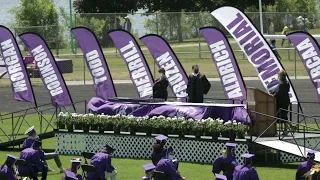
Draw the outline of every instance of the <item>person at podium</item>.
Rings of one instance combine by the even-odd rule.
[[[290,86],[286,78],[287,76],[286,72],[283,70],[281,70],[278,74],[279,85],[278,86],[275,90],[270,93],[276,98],[276,107],[277,117],[287,121],[284,121],[280,120],[280,123],[284,123],[284,128],[283,135],[288,135],[288,109],[290,102],[289,92],[290,90]]]
[[[159,72],[160,76],[160,78],[156,80],[153,86],[153,98],[165,99],[164,100],[166,101],[168,97],[168,93],[167,89],[168,85],[168,81],[165,74],[165,70],[164,68],[160,68],[158,72]]]
[[[188,102],[195,103],[203,103],[204,99],[204,95],[206,95],[209,91],[211,87],[211,85],[206,76],[200,73],[199,70],[199,66],[195,64],[195,65],[192,66],[192,70],[193,72],[188,78],[187,90],[188,96]]]
[[[315,160],[315,155],[316,151],[312,150],[309,150],[307,154],[307,161],[304,162],[300,164],[298,168],[296,174],[296,178],[294,179],[299,180],[303,180],[305,179],[304,175],[308,172],[309,172],[313,165],[315,165],[314,158]]]
[[[238,163],[235,156],[235,152],[236,144],[232,143],[226,143],[226,147],[227,147],[226,151],[225,151],[223,156],[219,156],[213,163],[213,167],[212,170],[213,174],[219,174],[222,170],[224,175],[227,177],[227,180],[231,180],[233,179],[233,175],[234,169],[238,164]]]
[[[239,165],[235,168],[233,176],[233,180],[259,180],[258,174],[256,170],[251,166],[252,162],[252,158],[254,157],[254,154],[253,154],[246,153],[241,155],[244,159],[244,165]]]

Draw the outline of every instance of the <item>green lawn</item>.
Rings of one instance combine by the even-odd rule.
[[[137,180],[144,176],[144,171],[141,166],[147,163],[150,163],[150,160],[123,159],[118,158],[114,158],[111,163],[117,168],[118,174],[118,180]],[[208,180],[213,179],[213,175],[211,171],[212,167],[210,164],[203,165],[199,164],[185,163],[180,163],[179,168],[180,173],[188,180]],[[294,179],[295,175],[295,169],[280,167],[257,167],[257,171],[261,180],[272,180],[270,179],[285,180]],[[49,166],[56,171],[49,173],[48,180],[53,180],[60,179],[62,176],[59,171],[55,164],[53,160],[48,162]],[[60,156],[64,168],[68,168],[70,165],[70,159],[74,156]],[[3,152],[0,156],[0,162],[3,162],[5,159],[5,154],[9,153],[19,157],[19,153],[15,152]]]

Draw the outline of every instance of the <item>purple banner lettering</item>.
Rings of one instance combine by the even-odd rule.
[[[317,93],[318,101],[320,101],[320,52],[319,45],[314,37],[312,37],[309,33],[303,32],[295,32],[287,35],[288,39],[292,42],[302,61],[314,86],[316,89]]]
[[[212,54],[212,58],[216,66],[225,94],[226,98],[230,100],[230,103],[236,102],[237,103],[241,103],[242,100],[246,100],[246,87],[235,57],[228,41],[224,34],[218,29],[211,27],[200,28],[200,32],[205,39]],[[233,101],[238,100],[240,101]]]
[[[188,78],[186,73],[183,68],[180,62],[173,51],[169,44],[161,37],[157,35],[150,34],[140,38],[142,42],[148,49],[154,59],[156,64],[160,67],[164,68],[166,72],[166,76],[169,82],[169,85],[172,90],[174,94],[178,99],[180,101],[186,101],[186,99],[188,95],[186,91],[187,89]]]
[[[41,36],[34,33],[24,33],[19,36],[28,49],[32,55],[39,69],[40,75],[43,82],[50,94],[52,103],[58,106],[65,106],[72,105],[73,103],[67,87],[63,78],[57,66],[54,58],[46,43]]]
[[[124,30],[116,30],[108,32],[109,34],[115,44],[121,55],[126,64],[130,74],[131,79],[135,86],[140,98],[148,98],[152,97],[153,93],[153,84],[154,82],[153,77],[146,60],[139,46],[133,36],[128,32]]]
[[[12,33],[9,29],[4,26],[0,26],[0,42],[1,50],[0,48],[1,55],[5,64],[11,83],[14,99],[18,101],[31,102],[35,104],[37,107],[32,87],[28,74],[25,67],[22,55],[15,39]]]
[[[253,65],[256,70],[259,77],[267,92],[271,92],[273,90],[277,87],[279,83],[277,74],[279,71],[284,69],[283,67],[272,51],[270,47],[264,38],[259,32],[252,22],[248,19],[246,15],[236,8],[228,6],[218,8],[211,13],[228,31],[234,38],[242,50],[248,58],[249,62]],[[298,100],[289,77],[287,77],[289,81],[291,87],[289,93],[291,103],[297,103]]]
[[[84,55],[86,62],[88,68],[91,74],[93,80],[95,92],[97,97],[103,98],[105,100],[112,98],[117,97],[116,91],[114,85],[111,74],[104,55],[99,44],[95,35],[92,31],[85,27],[79,27],[71,29],[73,33]]]

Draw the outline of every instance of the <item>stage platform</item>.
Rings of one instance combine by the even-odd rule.
[[[316,160],[318,162],[320,162],[320,145],[318,144],[320,141],[320,134],[314,133],[308,133],[296,132],[293,137],[289,132],[289,136],[283,136],[281,135],[279,140],[279,136],[273,137],[260,137],[256,139],[258,137],[252,136],[253,143],[256,147],[256,152],[258,148],[263,151],[267,154],[271,152],[277,151],[279,161],[282,163],[300,162],[305,160],[306,152],[311,149],[318,151]],[[252,137],[247,136],[246,139],[250,139]],[[260,149],[259,146],[263,146]]]
[[[115,115],[119,114],[122,115],[132,115],[136,117],[140,117],[147,116],[151,117],[155,116],[176,117],[182,117],[186,119],[196,119],[198,120],[210,118],[217,119],[221,119],[225,121],[232,120],[246,124],[250,124],[251,120],[244,104],[220,104],[198,103],[167,102],[114,102],[106,101],[102,99],[94,97],[88,103],[88,107],[89,111],[96,114]]]

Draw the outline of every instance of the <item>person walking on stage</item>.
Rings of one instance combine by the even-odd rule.
[[[287,76],[286,72],[283,70],[281,70],[278,74],[279,85],[278,86],[275,90],[270,93],[276,98],[276,107],[277,117],[280,118],[279,122],[285,124],[283,135],[288,135],[288,125],[289,127],[288,118],[288,108],[290,104],[290,98],[289,96],[290,86],[286,78]],[[282,121],[285,120],[287,121]]]
[[[44,162],[46,166],[48,166],[48,170],[51,171],[55,171],[49,167],[46,161],[49,160],[54,159],[55,162],[57,166],[60,170],[60,173],[63,173],[64,171],[61,161],[57,153],[53,152],[54,153],[46,153],[42,150],[40,148],[40,159]],[[36,128],[33,126],[26,130],[25,135],[27,135],[28,136],[23,143],[23,149],[30,148],[35,140],[39,141],[40,140],[39,137],[36,132],[34,128]]]
[[[236,144],[232,143],[226,143],[226,147],[227,147],[226,151],[225,151],[223,156],[219,156],[213,163],[213,167],[212,170],[213,174],[219,174],[222,170],[224,175],[227,177],[227,180],[231,180],[233,179],[233,175],[234,169],[238,164],[238,163],[235,156],[235,152]]]
[[[197,65],[193,65],[192,68],[193,72],[190,76],[189,74],[187,89],[188,97],[188,102],[195,103],[203,103],[204,99],[204,95],[206,95],[210,89],[211,87],[211,85],[206,76],[201,74],[199,71],[199,66]]]
[[[168,94],[167,88],[168,86],[168,81],[165,74],[165,70],[164,68],[160,68],[158,72],[159,72],[160,76],[160,78],[156,80],[153,86],[153,98],[157,98],[167,100]]]
[[[305,179],[304,174],[308,172],[309,172],[313,165],[317,164],[314,162],[315,156],[316,151],[312,150],[309,150],[307,154],[307,161],[304,162],[300,164],[298,168],[296,173],[296,177],[295,180],[303,180]]]
[[[233,180],[259,180],[258,174],[256,170],[251,166],[252,162],[252,159],[254,155],[255,154],[251,154],[247,153],[242,155],[241,155],[244,159],[244,165],[239,165],[235,168],[233,176]]]

